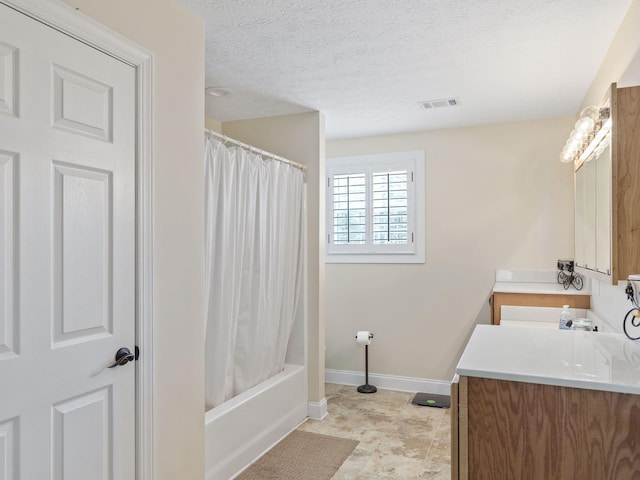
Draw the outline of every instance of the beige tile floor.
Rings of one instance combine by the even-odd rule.
[[[326,392],[329,414],[323,421],[309,420],[298,428],[302,430],[358,440],[359,444],[334,476],[332,480],[374,480],[379,479],[412,480],[417,479],[450,480],[450,410],[412,405],[413,393],[379,389],[375,394],[359,394],[355,387],[331,384],[326,384]]]

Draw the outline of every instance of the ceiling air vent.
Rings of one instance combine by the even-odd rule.
[[[441,99],[424,101],[418,102],[419,106],[424,109],[430,109],[446,107],[451,107],[456,106],[460,104],[459,98],[455,98]]]

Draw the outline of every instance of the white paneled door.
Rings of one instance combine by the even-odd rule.
[[[133,361],[107,369],[121,346],[135,352],[135,68],[39,22],[0,4],[0,480],[133,480],[135,476],[135,370]]]

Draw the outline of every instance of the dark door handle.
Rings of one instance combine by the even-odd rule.
[[[115,361],[110,364],[107,368],[112,368],[124,365],[131,361],[135,361],[135,357],[128,348],[122,347],[116,352],[115,357]]]

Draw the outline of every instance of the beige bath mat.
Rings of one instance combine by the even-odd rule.
[[[236,478],[236,480],[327,480],[331,478],[350,454],[359,442],[358,441],[295,430],[286,437]]]

